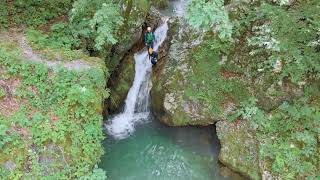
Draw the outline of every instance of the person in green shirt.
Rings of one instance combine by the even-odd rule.
[[[151,48],[153,49],[155,38],[155,36],[153,32],[152,33],[152,29],[153,28],[149,27],[148,26],[147,31],[144,37],[145,44],[147,47],[147,49]]]

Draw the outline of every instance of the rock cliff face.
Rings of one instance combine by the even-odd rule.
[[[169,47],[168,51],[165,57],[159,60],[158,66],[154,69],[153,80],[153,87],[151,93],[153,111],[156,117],[166,124],[172,126],[195,125],[207,125],[212,124],[224,117],[228,110],[230,103],[225,103],[229,106],[219,111],[214,111],[210,102],[203,98],[195,97],[192,93],[204,92],[208,91],[206,83],[211,77],[206,75],[206,72],[199,71],[199,67],[207,64],[196,64],[198,60],[195,54],[200,51],[204,43],[202,33],[190,28],[183,18],[175,18],[170,20],[169,25],[170,26],[168,35]],[[196,83],[193,82],[193,77],[207,79]],[[211,66],[214,61],[209,57],[205,57],[205,61],[210,61]]]
[[[119,44],[115,49],[115,54],[114,58],[122,59],[120,63],[112,74],[110,79],[108,83],[108,87],[110,88],[111,94],[110,98],[107,102],[107,106],[110,113],[114,112],[119,111],[125,100],[127,94],[131,86],[134,79],[135,72],[134,65],[135,67],[134,60],[134,52],[135,52],[144,47],[143,44],[144,29],[146,26],[150,26],[155,29],[157,27],[162,23],[161,15],[156,9],[152,8],[150,12],[146,17],[140,17],[137,19],[135,27],[132,27],[132,33],[130,34],[129,41],[124,43]]]
[[[259,165],[257,140],[255,138],[255,133],[251,131],[249,125],[244,120],[239,123],[232,123],[225,120],[228,114],[234,110],[239,102],[247,97],[247,90],[244,86],[244,81],[239,74],[229,72],[223,69],[221,65],[226,57],[216,56],[207,56],[203,58],[197,56],[198,52],[205,47],[207,40],[201,34],[188,26],[183,19],[175,18],[169,21],[168,47],[167,52],[163,58],[159,60],[159,64],[154,68],[153,77],[153,87],[151,93],[153,111],[156,117],[164,123],[170,126],[201,125],[207,125],[216,123],[218,136],[221,141],[221,150],[219,158],[221,162],[230,168],[252,179],[260,179],[261,175]],[[221,98],[217,98],[219,110],[213,109],[214,98],[206,101],[205,98],[212,98],[213,95],[202,98],[195,98],[194,94],[198,93],[197,88],[200,92],[213,92],[217,94],[213,96],[221,96]],[[201,82],[194,82],[192,76],[203,81]],[[226,83],[228,88],[224,89],[219,86],[226,86]],[[210,68],[204,68],[201,66],[207,66]]]
[[[216,124],[217,131],[221,144],[220,161],[231,169],[251,179],[276,179],[281,176],[280,172],[291,176],[290,172],[283,172],[291,165],[280,162],[283,166],[281,171],[273,172],[273,164],[278,156],[281,160],[289,154],[281,148],[277,149],[283,156],[272,154],[272,158],[263,156],[263,148],[270,148],[283,142],[277,142],[277,138],[284,138],[290,148],[297,148],[287,139],[293,135],[289,133],[303,130],[307,132],[311,129],[298,126],[286,132],[286,127],[282,127],[285,133],[279,133],[272,138],[268,136],[261,139],[261,134],[265,135],[266,131],[252,127],[253,119],[237,116],[234,122],[226,120],[228,115],[244,105],[239,103],[245,102],[251,97],[255,97],[257,101],[256,107],[262,110],[267,117],[262,119],[269,120],[273,115],[277,116],[282,104],[289,104],[302,97],[305,92],[304,88],[308,83],[318,87],[319,82],[302,81],[297,84],[292,83],[286,78],[279,77],[279,73],[284,70],[286,65],[277,60],[272,67],[273,71],[266,74],[265,70],[254,66],[265,58],[250,55],[254,47],[247,42],[254,34],[251,25],[241,31],[242,35],[236,38],[232,47],[224,44],[216,38],[216,34],[200,32],[190,28],[182,18],[171,18],[169,22],[169,29],[167,41],[161,49],[159,62],[153,70],[153,87],[151,91],[152,109],[157,119],[170,126],[205,125]],[[114,91],[120,96],[112,95],[121,102],[113,108],[119,107],[132,83],[133,69],[132,59],[126,57],[123,62],[124,66],[119,66],[124,73],[119,82],[115,87],[124,86],[124,92]],[[238,17],[242,12],[239,1],[229,1],[227,8],[230,12],[230,17]],[[280,120],[273,119],[274,127],[282,126],[287,117],[282,116]],[[311,102],[318,98],[317,93],[311,93]],[[288,5],[295,5],[295,1],[288,1]],[[301,177],[306,175],[300,175],[300,169],[295,172]],[[302,157],[300,162],[306,162]],[[265,145],[268,139],[270,144]],[[285,116],[287,116],[286,112],[282,112]],[[286,37],[284,33],[280,36]]]

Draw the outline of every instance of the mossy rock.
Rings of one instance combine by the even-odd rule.
[[[225,79],[220,73],[222,67],[219,63],[220,59],[219,53],[207,53],[209,49],[207,41],[202,38],[202,32],[198,32],[188,26],[186,22],[180,18],[174,18],[169,21],[169,30],[168,34],[170,41],[170,46],[167,54],[164,58],[159,60],[159,63],[153,74],[153,87],[151,92],[153,112],[159,120],[168,125],[173,126],[198,125],[202,126],[213,124],[218,120],[225,119],[228,112],[230,104],[235,104],[248,97],[248,92],[242,79],[231,80]],[[228,102],[232,99],[231,103]]]
[[[123,104],[125,100],[129,90],[132,85],[134,79],[135,73],[135,68],[134,57],[132,53],[131,55],[127,56],[122,63],[121,63],[119,68],[115,74],[113,74],[109,81],[108,85],[110,89],[110,98],[108,101],[108,107],[110,112],[115,112],[119,110]]]
[[[251,130],[249,125],[247,121],[232,122],[224,121],[220,121],[216,123],[216,131],[221,144],[221,148],[219,156],[219,160],[224,164],[233,170],[242,174],[247,177],[251,179],[257,179],[257,180],[261,179],[260,171],[259,166],[259,160],[258,153],[259,151],[258,146],[258,142],[255,136],[255,132]]]

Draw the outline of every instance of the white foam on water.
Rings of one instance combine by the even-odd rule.
[[[135,130],[135,125],[141,122],[141,123],[147,121],[150,113],[149,104],[150,91],[151,87],[150,78],[152,69],[152,65],[149,59],[147,50],[145,49],[141,52],[139,52],[134,55],[135,61],[135,76],[133,84],[128,93],[125,103],[124,111],[121,113],[108,120],[108,123],[105,125],[108,133],[110,135],[117,139],[124,139],[130,136]],[[165,20],[165,23],[155,30],[155,35],[156,39],[154,48],[156,51],[166,38],[168,29],[167,20]]]

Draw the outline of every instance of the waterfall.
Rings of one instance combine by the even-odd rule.
[[[114,116],[113,118],[109,119],[107,124],[105,125],[108,133],[110,135],[117,139],[123,139],[128,137],[134,132],[136,123],[147,121],[150,114],[149,104],[151,86],[152,87],[150,78],[151,78],[152,65],[149,59],[147,50],[145,48],[143,51],[139,52],[134,55],[135,63],[135,76],[132,87],[130,89],[126,98],[123,112]],[[168,25],[166,19],[165,23],[156,29],[155,34],[156,38],[154,48],[156,51],[163,42],[167,35]]]
[[[181,0],[177,1],[173,1],[173,5],[174,7],[173,11],[174,11],[173,13],[177,16],[183,17],[187,14],[185,14],[186,12],[188,1],[189,0]]]

